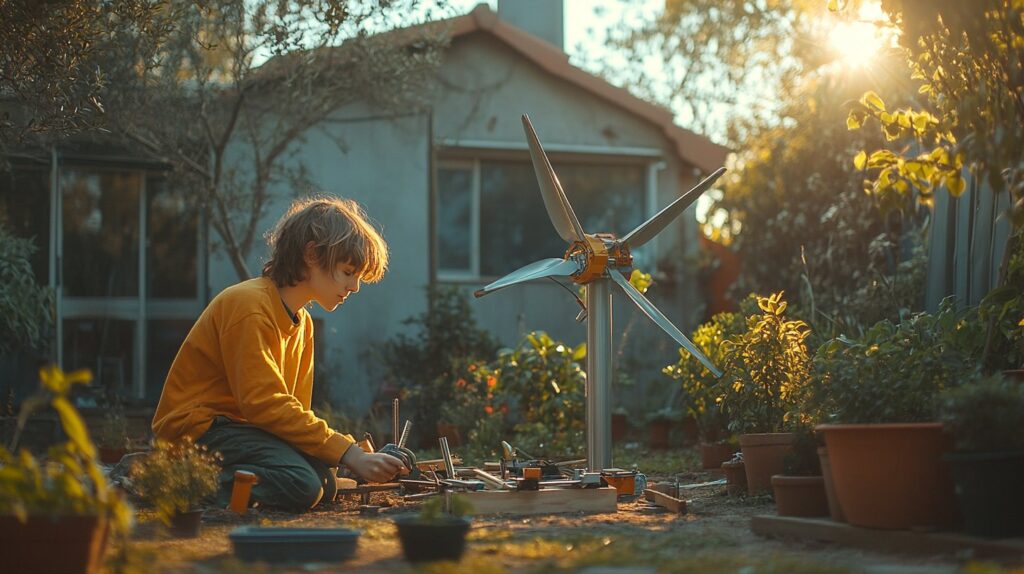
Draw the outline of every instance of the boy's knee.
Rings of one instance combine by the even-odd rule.
[[[294,504],[298,510],[307,510],[312,508],[320,502],[324,494],[323,486],[319,478],[315,472],[311,469],[307,472],[301,472],[295,477],[293,494]]]

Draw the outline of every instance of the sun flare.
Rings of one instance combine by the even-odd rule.
[[[887,21],[878,3],[865,3],[861,7],[855,20],[838,22],[829,33],[828,45],[845,66],[858,67],[870,64],[874,58],[882,49],[892,45],[893,39],[891,28],[878,25]]]

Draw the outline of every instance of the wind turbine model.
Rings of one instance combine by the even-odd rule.
[[[477,298],[510,286],[543,277],[568,277],[578,284],[586,285],[586,307],[577,319],[587,319],[587,374],[586,385],[587,461],[590,472],[598,472],[611,466],[610,404],[612,320],[611,283],[616,283],[647,316],[717,376],[722,374],[709,359],[644,296],[622,275],[632,269],[631,248],[639,247],[652,239],[708,189],[726,170],[720,168],[655,215],[620,239],[609,233],[587,234],[582,228],[528,118],[525,114],[522,119],[529,145],[531,157],[547,212],[557,232],[570,246],[563,257],[540,260],[525,266],[475,292]]]

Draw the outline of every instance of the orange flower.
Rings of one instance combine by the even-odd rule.
[[[462,388],[466,387],[467,383],[464,379],[461,378],[456,381],[455,386],[458,388]]]
[[[493,376],[488,376],[486,380],[486,383],[488,388],[492,388],[496,386],[497,382],[496,378]]]
[[[486,414],[493,414],[494,411],[493,406],[489,405],[486,405],[484,408]]]
[[[477,365],[471,363],[468,367],[468,371],[471,372],[473,372],[477,370]]]

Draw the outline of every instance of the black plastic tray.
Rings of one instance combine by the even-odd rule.
[[[243,526],[235,529],[229,535],[236,557],[248,561],[285,562],[334,562],[346,560],[354,555],[360,533],[354,530],[339,528],[303,528]]]

